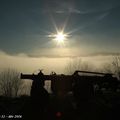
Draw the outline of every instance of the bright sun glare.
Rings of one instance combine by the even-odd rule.
[[[57,33],[56,34],[52,34],[48,36],[54,38],[52,39],[56,41],[58,45],[64,45],[66,38],[67,40],[68,35],[66,34],[62,31],[57,31]]]
[[[60,32],[59,32],[55,35],[53,36],[55,36],[55,40],[60,43],[63,42],[64,42],[65,38],[66,40],[66,35],[64,33]]]

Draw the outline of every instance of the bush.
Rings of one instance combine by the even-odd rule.
[[[18,96],[18,94],[19,90],[23,83],[23,82],[19,77],[19,72],[13,69],[7,69],[3,71],[0,73],[0,86],[1,94],[7,97],[13,97],[14,95],[14,97]]]

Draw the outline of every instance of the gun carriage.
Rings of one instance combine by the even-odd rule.
[[[106,73],[93,72],[85,71],[75,71],[72,75],[68,75],[60,74],[53,73],[49,75],[45,75],[40,71],[41,72],[36,75],[37,74],[21,74],[21,79],[26,79],[37,80],[41,80],[41,78],[45,80],[51,80],[51,88],[52,92],[56,94],[63,95],[69,92],[70,91],[72,91],[74,87],[73,86],[77,87],[80,91],[87,91],[91,92],[92,89],[91,88],[93,87],[95,93],[95,90],[101,90],[103,87],[106,90],[117,91],[118,88],[119,90],[120,85],[120,81],[116,78],[114,74]],[[86,94],[85,92],[84,94]]]

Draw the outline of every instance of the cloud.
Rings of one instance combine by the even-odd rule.
[[[110,14],[108,13],[110,12],[104,12],[106,13],[102,13],[97,19],[99,21],[103,19]]]
[[[62,14],[66,12],[63,10],[56,10],[55,13],[60,14]]]
[[[42,11],[42,12],[46,14],[47,13],[48,14],[52,13],[61,14],[83,14],[90,13],[88,11],[84,11],[74,7],[70,6],[66,7],[58,7],[57,9],[57,7],[49,9],[49,10],[46,9]]]
[[[97,53],[93,55],[83,56],[78,56],[70,57],[65,56],[67,57],[50,57],[51,56],[47,57],[43,56],[37,57],[30,56],[26,54],[21,53],[14,55],[10,55],[2,51],[0,51],[0,67],[1,67],[0,71],[1,71],[6,68],[12,68],[16,69],[21,72],[26,73],[32,73],[38,70],[39,69],[44,69],[44,73],[46,74],[50,74],[51,71],[55,71],[57,73],[64,73],[65,67],[70,60],[72,59],[76,60],[78,58],[82,59],[82,61],[85,61],[89,63],[94,65],[97,69],[98,68],[102,67],[103,64],[108,63],[112,61],[113,55],[120,55],[118,52],[118,54],[110,53]]]
[[[69,13],[82,14],[86,14],[87,12],[79,10],[80,9],[74,8],[70,8],[68,9]]]
[[[66,2],[64,1],[60,2],[52,1],[54,2],[49,2],[53,4],[48,4],[49,8],[48,6],[49,9],[45,9],[44,8],[43,13],[49,13],[64,14],[70,13],[73,14],[87,14],[103,12],[108,12],[112,9],[116,7],[118,6],[114,3],[116,2],[109,2],[108,4],[107,0],[103,5],[101,2],[97,2],[93,3],[97,5],[90,5],[92,4],[88,5],[87,6],[88,2],[86,5],[84,4],[80,2],[70,1]],[[83,11],[83,7],[84,5],[84,10]],[[83,4],[83,6],[81,6],[82,4]]]
[[[57,73],[61,72],[61,74],[63,70],[66,63],[66,61],[70,58],[52,58],[52,57],[50,58],[42,56],[38,57],[32,57],[34,56],[29,57],[29,55],[21,53],[14,55],[10,55],[4,52],[1,52],[0,50],[0,67],[1,67],[0,71],[2,71],[4,69],[8,68],[12,68],[16,69],[21,72],[30,73],[31,73],[39,69],[44,69],[44,72],[48,74],[49,73],[52,71],[56,71]]]

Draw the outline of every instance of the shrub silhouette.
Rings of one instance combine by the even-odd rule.
[[[3,71],[0,73],[0,85],[1,93],[3,96],[10,97],[17,97],[18,95],[19,90],[23,83],[24,82],[20,79],[19,78],[19,72],[14,69],[7,69]]]

